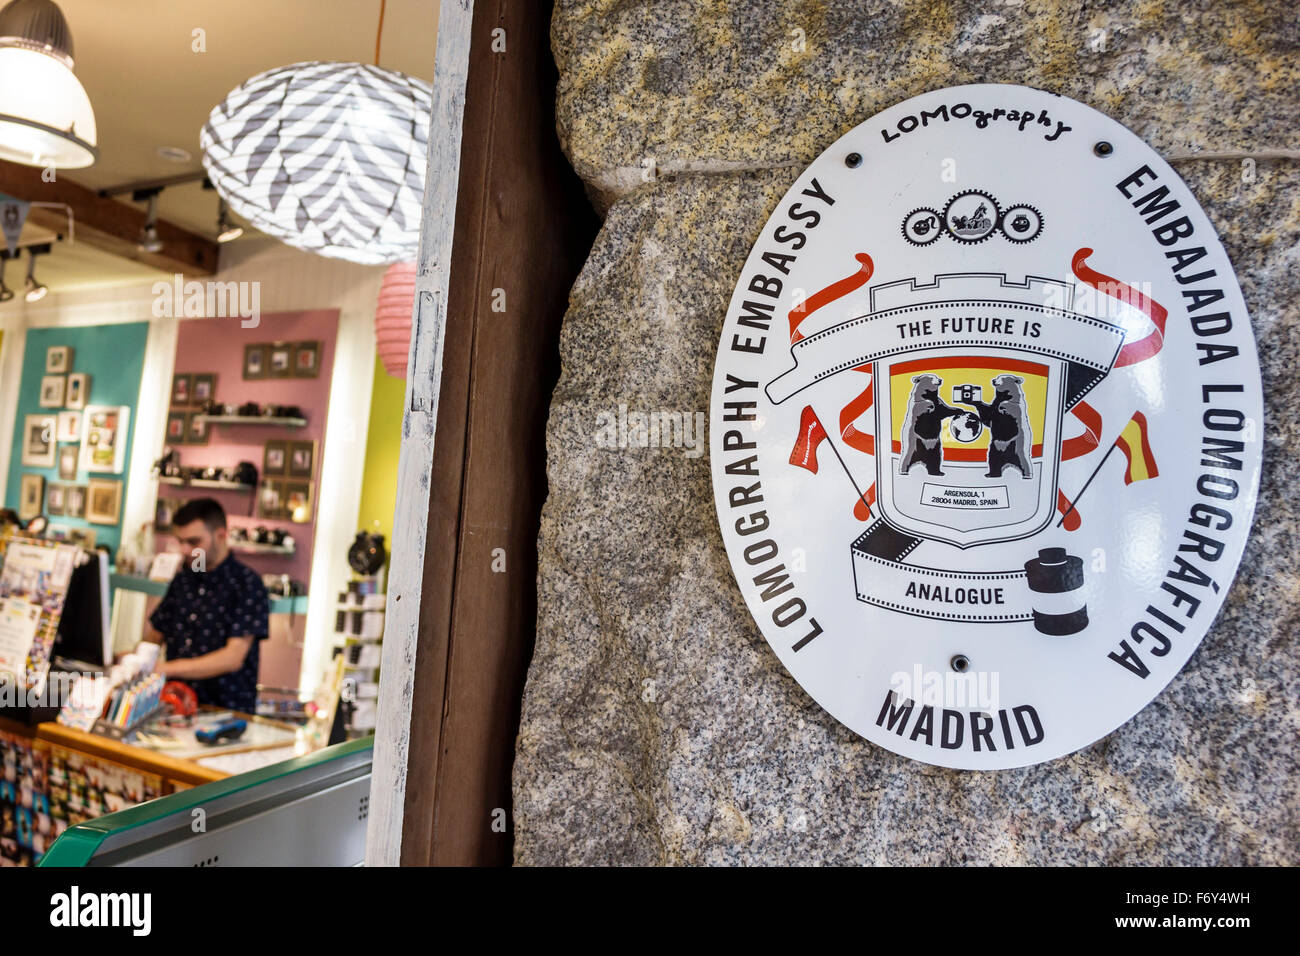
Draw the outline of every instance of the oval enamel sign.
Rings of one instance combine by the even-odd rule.
[[[1204,211],[1173,169],[1126,128],[1083,104],[1046,92],[1010,85],[976,85],[933,91],[888,109],[849,132],[812,163],[777,206],[743,268],[723,326],[713,380],[710,445],[715,499],[730,563],[749,610],[780,661],[820,706],[863,737],[903,756],[958,769],[1012,768],[1057,758],[1094,742],[1132,718],[1179,672],[1209,628],[1230,587],[1250,528],[1260,472],[1262,404],[1258,362],[1249,317],[1230,263]]]

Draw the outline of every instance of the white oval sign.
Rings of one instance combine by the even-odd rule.
[[[1128,129],[1083,104],[1038,90],[1008,85],[972,85],[931,92],[886,110],[848,133],[814,161],[777,206],[745,264],[728,311],[717,355],[711,406],[711,464],[719,519],[733,571],[753,617],[784,666],[825,710],[862,736],[901,755],[952,768],[1006,769],[1056,758],[1096,741],[1129,720],[1177,674],[1207,631],[1228,592],[1249,531],[1260,471],[1262,407],[1258,362],[1250,321],[1231,265],[1205,213],[1175,171]]]

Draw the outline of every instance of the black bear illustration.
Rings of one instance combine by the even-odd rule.
[[[992,380],[995,391],[994,401],[988,404],[976,399],[970,403],[977,409],[981,422],[992,431],[988,454],[988,471],[985,477],[1001,477],[1005,466],[1012,465],[1027,479],[1032,476],[1030,458],[1033,436],[1022,386],[1023,379],[1013,374],[1001,374]]]
[[[901,437],[902,460],[899,474],[906,475],[913,464],[922,463],[929,475],[942,475],[941,465],[942,455],[941,434],[944,420],[954,416],[964,414],[963,410],[948,406],[938,394],[942,379],[932,374],[920,374],[912,379],[913,387],[909,397]]]

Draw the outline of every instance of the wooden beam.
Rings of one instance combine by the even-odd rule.
[[[536,627],[537,531],[545,494],[545,427],[550,398],[558,373],[558,336],[570,289],[599,225],[556,140],[553,111],[556,77],[548,46],[550,5],[529,0],[476,0],[468,32],[468,57],[459,150],[442,175],[457,171],[454,224],[421,248],[434,274],[445,280],[445,298],[432,280],[427,308],[436,315],[437,336],[417,305],[388,606],[367,862],[447,865],[508,864],[513,856],[511,776],[522,692]],[[470,5],[443,5],[436,69],[456,69],[445,52]],[[432,379],[438,387],[432,436],[424,436],[420,394]],[[436,75],[434,129],[438,129],[440,97],[455,95],[454,82]],[[426,192],[426,226],[445,215],[438,205],[447,195]],[[493,51],[493,30],[504,29],[506,52]],[[499,289],[506,311],[492,311]]]
[[[158,234],[164,245],[160,253],[141,252],[136,245],[146,220],[145,210],[105,197],[60,176],[50,183],[43,180],[41,168],[0,161],[0,192],[25,201],[66,204],[74,216],[76,241],[169,273],[183,273],[187,275],[214,275],[218,264],[218,243],[161,219],[157,223]],[[67,216],[58,209],[32,207],[28,218],[35,226],[67,234]]]

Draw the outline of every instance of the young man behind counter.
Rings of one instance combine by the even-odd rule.
[[[258,642],[268,637],[269,599],[260,576],[231,553],[227,539],[227,522],[224,510],[215,499],[201,498],[189,502],[175,513],[171,529],[186,558],[145,628],[145,640],[165,646],[167,659],[157,669],[168,678],[184,681],[194,688],[199,703],[255,714],[259,657]]]

